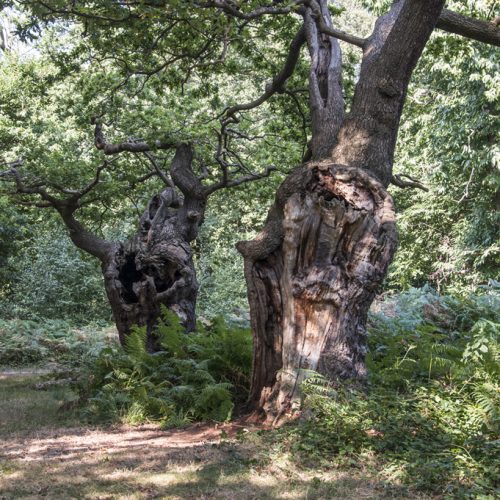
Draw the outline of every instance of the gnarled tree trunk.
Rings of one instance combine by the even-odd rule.
[[[161,195],[153,197],[140,222],[140,229],[137,235],[124,243],[117,244],[102,265],[106,290],[122,344],[134,325],[146,326],[148,347],[151,351],[155,349],[153,331],[161,314],[161,306],[164,306],[177,314],[188,331],[192,331],[195,326],[195,309],[198,285],[189,242],[179,227],[178,210],[183,210],[176,202],[175,189],[168,188]]]
[[[161,315],[161,307],[164,306],[177,314],[188,332],[195,328],[195,310],[198,286],[190,244],[196,237],[203,219],[209,190],[205,190],[191,168],[193,153],[192,146],[179,144],[170,168],[171,179],[163,175],[168,186],[160,194],[153,197],[141,218],[137,235],[125,242],[110,242],[102,239],[88,231],[74,218],[74,213],[78,208],[77,200],[68,200],[53,202],[69,230],[70,237],[76,246],[100,259],[107,294],[122,345],[134,325],[147,327],[147,349],[155,350],[154,329]]]
[[[323,161],[308,163],[291,175],[287,191],[283,186],[277,201],[280,210],[268,222],[268,228],[280,224],[282,229],[279,245],[265,258],[260,258],[261,240],[239,244],[239,249],[245,257],[245,268],[255,343],[254,366],[250,404],[252,408],[262,409],[269,415],[278,416],[299,401],[299,385],[308,370],[316,370],[331,379],[363,378],[366,373],[364,362],[366,350],[366,318],[377,289],[384,278],[396,246],[396,234],[392,199],[381,184],[361,169],[342,166]]]
[[[373,34],[365,43],[362,67],[350,114],[344,119],[344,108],[340,78],[341,56],[337,41],[323,34],[319,25],[332,26],[326,0],[311,0],[303,12],[308,45],[312,63],[309,81],[313,138],[310,142],[312,161],[299,167],[290,174],[280,187],[264,229],[252,242],[239,242],[238,247],[244,258],[254,342],[253,374],[249,408],[274,419],[297,406],[300,399],[300,384],[308,370],[318,371],[330,379],[365,378],[366,329],[367,312],[386,273],[396,247],[395,213],[392,200],[386,189],[392,177],[393,155],[402,108],[410,76],[443,6],[443,0],[401,0],[377,21]]]

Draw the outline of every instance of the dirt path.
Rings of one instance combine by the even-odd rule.
[[[367,477],[363,471],[341,473],[336,470],[300,469],[286,451],[269,447],[271,443],[240,423],[225,425],[193,425],[185,429],[163,430],[153,424],[138,427],[120,426],[101,428],[86,426],[59,411],[61,387],[42,391],[35,389],[40,378],[34,370],[4,372],[0,374],[0,500],[20,499],[151,499],[155,498],[178,499],[289,499],[380,498],[387,490],[387,484]],[[246,436],[242,441],[237,438],[241,435]],[[393,493],[392,498],[402,497]]]
[[[107,455],[116,455],[124,452],[142,454],[163,450],[167,453],[169,449],[179,450],[185,448],[201,447],[211,445],[220,445],[222,438],[234,437],[238,432],[249,430],[238,424],[229,424],[217,426],[196,424],[185,428],[165,431],[154,425],[147,425],[131,427],[127,426],[117,426],[106,429],[96,429],[84,427],[79,427],[37,431],[23,436],[16,436],[12,439],[4,439],[2,444],[0,457],[4,459],[29,461],[46,460],[61,457],[70,460],[83,453],[90,454],[95,457],[103,453]]]

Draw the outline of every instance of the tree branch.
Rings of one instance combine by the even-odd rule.
[[[426,186],[416,179],[408,175],[404,174],[398,175],[393,175],[391,179],[391,184],[401,188],[417,188],[427,192],[430,190]],[[407,179],[409,180],[404,180],[403,177]]]
[[[102,125],[97,118],[93,118],[91,123],[95,125],[94,138],[96,148],[103,151],[107,155],[111,155],[118,154],[122,152],[129,152],[138,153],[151,151],[157,149],[170,149],[176,146],[175,141],[169,141],[165,142],[157,140],[151,145],[143,141],[126,141],[121,143],[111,144],[107,143],[103,132]]]
[[[194,152],[192,146],[188,144],[181,144],[177,146],[175,154],[171,164],[170,171],[173,183],[179,188],[186,198],[203,199],[206,197],[203,186],[198,178],[192,170],[192,163]]]
[[[304,3],[304,0],[292,0],[287,7],[265,6],[260,7],[248,12],[241,11],[239,6],[234,2],[230,0],[213,0],[211,1],[202,2],[197,5],[204,8],[217,8],[221,10],[225,13],[233,17],[247,21],[252,20],[267,15],[278,15],[287,14],[295,11],[297,7]]]
[[[78,200],[87,194],[95,187],[99,184],[100,180],[101,173],[108,167],[110,163],[108,161],[104,161],[98,168],[97,166],[96,173],[94,179],[83,188],[75,193],[73,195],[72,200]]]
[[[63,220],[69,232],[70,238],[77,247],[98,258],[104,263],[110,257],[115,246],[113,242],[108,241],[87,230],[79,221],[75,219],[74,214],[77,208],[76,206],[66,205],[60,205],[55,207]]]
[[[338,40],[320,31],[320,24],[329,27],[333,27],[327,0],[308,0],[304,15],[304,21],[308,46],[311,59],[309,79],[312,137],[310,143],[312,155],[314,159],[328,158],[337,141],[337,136],[344,119],[344,102],[342,88],[342,53]]]
[[[273,166],[268,166],[263,173],[254,173],[238,178],[225,181],[227,182],[221,181],[205,188],[205,192],[209,195],[218,190],[224,188],[229,188],[241,185],[242,184],[256,180],[268,177],[272,172],[278,170]]]
[[[491,45],[500,46],[500,30],[495,19],[491,22],[467,17],[444,8],[435,27],[448,32],[453,33]]]
[[[237,105],[228,108],[221,114],[226,117],[222,122],[237,121],[233,118],[237,112],[249,110],[259,106],[276,93],[282,91],[285,83],[292,74],[298,61],[301,47],[305,42],[305,30],[302,26],[294,37],[289,47],[288,54],[284,65],[280,72],[273,77],[272,81],[266,84],[264,93],[255,100],[248,103]]]
[[[328,15],[328,20],[325,22],[326,13],[322,14],[321,9],[316,0],[306,0],[304,3],[311,9],[319,31],[324,34],[347,43],[363,48],[366,42],[366,39],[352,35],[337,29],[332,26],[329,14]]]
[[[160,168],[156,161],[156,160],[152,154],[148,152],[144,152],[144,154],[153,166],[154,170],[160,179],[168,186],[172,188],[174,187],[174,184],[167,174]]]
[[[355,91],[351,111],[339,133],[339,144],[332,159],[336,162],[368,170],[386,186],[391,182],[394,152],[401,114],[412,72],[435,25],[442,10],[444,0],[400,0],[393,3],[389,12],[376,21],[374,29],[365,46],[360,75]]]
[[[81,191],[65,199],[56,198],[47,192],[43,183],[38,182],[33,185],[26,185],[20,173],[16,168],[0,173],[0,177],[5,177],[12,176],[16,185],[16,194],[38,195],[43,201],[43,203],[35,203],[34,206],[46,208],[50,206],[57,210],[69,231],[69,235],[74,244],[83,250],[98,258],[104,262],[109,256],[114,244],[105,240],[90,232],[79,222],[74,217],[74,213],[79,207],[79,198],[83,196],[82,192],[87,193],[97,184],[100,172],[105,168],[106,163],[99,168],[95,179]]]

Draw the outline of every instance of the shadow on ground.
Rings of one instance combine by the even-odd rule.
[[[214,426],[198,425],[186,429],[163,431],[156,426],[99,428],[77,425],[74,416],[65,416],[57,412],[61,395],[60,389],[50,391],[35,391],[36,378],[24,374],[0,379],[0,499],[18,498],[29,499],[49,498],[60,499],[150,499],[157,498],[202,499],[214,498],[259,499],[290,498],[326,499],[339,498],[404,498],[403,490],[358,471],[348,473],[331,470],[299,470],[285,455],[273,461],[258,440],[246,439],[242,441],[221,439],[221,429]]]

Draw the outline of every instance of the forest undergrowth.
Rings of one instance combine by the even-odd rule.
[[[499,371],[500,295],[493,289],[465,297],[440,296],[428,287],[384,298],[377,303],[369,318],[369,352],[367,360],[370,375],[364,387],[328,382],[318,373],[307,373],[303,388],[304,398],[301,418],[278,429],[246,435],[243,439],[260,450],[257,461],[263,465],[286,460],[307,473],[333,470],[369,473],[424,494],[449,496],[495,498],[499,484]],[[105,328],[73,329],[63,322],[9,321],[0,323],[0,366],[45,366],[51,361],[57,369],[39,388],[61,381],[69,385],[62,406],[74,418],[92,425],[155,423],[164,428],[182,427],[197,421],[229,422],[247,397],[251,365],[251,335],[248,329],[226,325],[220,318],[201,326],[194,334],[185,336],[175,316],[166,312],[156,334],[162,350],[152,354],[144,349],[144,330],[137,328],[124,348],[117,346]]]

